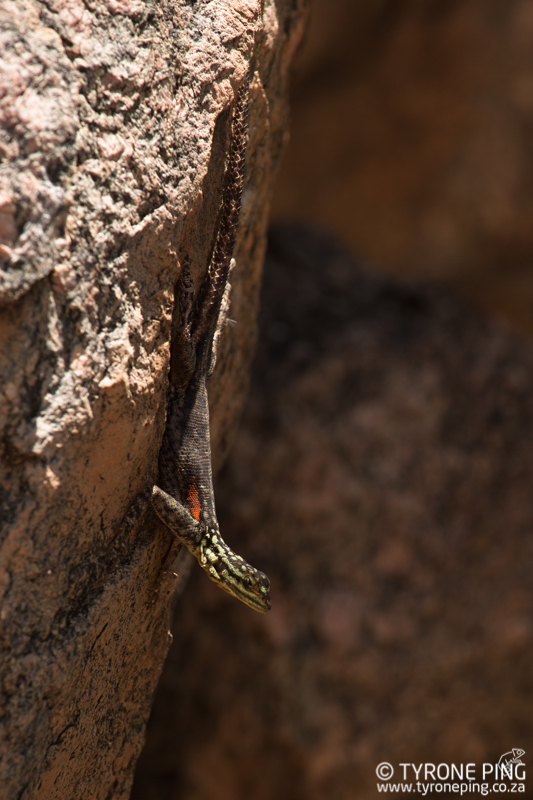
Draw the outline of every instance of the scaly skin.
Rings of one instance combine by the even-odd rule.
[[[229,301],[229,278],[239,216],[244,171],[247,135],[248,85],[248,80],[238,92],[232,126],[232,135],[217,237],[205,280],[194,300],[188,262],[183,265],[178,294],[180,313],[179,331],[173,344],[173,361],[167,411],[167,423],[159,458],[159,485],[153,488],[152,505],[161,520],[191,552],[212,581],[248,606],[262,613],[270,610],[269,581],[266,575],[254,568],[231,550],[221,537],[215,509],[212,479],[207,381],[214,368],[217,343],[224,325]]]
[[[194,518],[183,505],[157,487],[153,488],[152,504],[162,522],[175,534],[194,556],[212,581],[227,592],[253,609],[261,613],[269,611],[271,607],[269,594],[270,586],[267,576],[247,563],[243,558],[233,552],[220,535],[218,524],[211,526],[203,524]]]

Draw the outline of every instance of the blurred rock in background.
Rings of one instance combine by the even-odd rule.
[[[260,339],[248,409],[230,459],[216,489],[219,518],[225,539],[271,577],[273,610],[261,617],[218,590],[197,570],[178,606],[172,651],[158,693],[132,798],[206,800],[348,800],[377,797],[375,767],[381,762],[478,763],[496,760],[513,746],[532,751],[533,677],[531,567],[533,556],[533,348],[489,322],[445,290],[420,283],[398,282],[362,271],[330,237],[299,227],[284,227],[273,232],[267,261]]]
[[[533,2],[529,0],[315,0],[308,35],[296,70],[292,102],[292,133],[273,205],[273,219],[305,219],[309,225],[279,226],[272,233],[266,266],[260,339],[248,407],[234,448],[215,492],[224,538],[272,579],[273,612],[260,617],[218,591],[196,570],[178,606],[173,645],[155,703],[145,750],[138,766],[134,800],[364,800],[377,797],[375,768],[380,762],[451,763],[494,761],[513,747],[533,749],[533,601],[531,591],[533,544],[533,348],[427,277],[448,282],[516,330],[533,334]],[[359,265],[321,226],[331,229],[351,250],[392,277],[374,275]]]
[[[395,274],[436,276],[448,280],[518,328],[533,334],[533,3],[529,0],[330,0],[314,0],[307,39],[296,68],[292,96],[291,139],[282,168],[272,211],[276,219],[297,218],[328,225],[357,253]]]

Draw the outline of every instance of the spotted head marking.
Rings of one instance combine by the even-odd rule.
[[[270,592],[270,583],[268,577],[262,572],[254,568],[238,555],[225,543],[216,527],[211,526],[206,528],[199,547],[199,551],[196,555],[198,561],[213,582],[230,594],[253,609],[261,613],[265,613],[271,609]]]

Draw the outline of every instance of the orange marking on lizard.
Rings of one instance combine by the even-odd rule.
[[[191,510],[192,515],[196,520],[200,520],[201,507],[199,498],[198,491],[194,478],[191,484],[188,489],[187,501],[189,506]]]

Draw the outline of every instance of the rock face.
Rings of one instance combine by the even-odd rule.
[[[156,682],[169,645],[168,608],[174,581],[170,568],[174,551],[168,535],[140,502],[156,478],[158,452],[164,425],[174,293],[181,260],[188,257],[197,286],[205,272],[217,223],[234,95],[251,68],[250,136],[231,316],[239,322],[223,336],[218,368],[212,382],[212,436],[215,461],[220,461],[241,405],[255,334],[255,320],[270,190],[286,127],[286,86],[288,66],[302,29],[304,1],[239,0],[204,3],[105,0],[94,4],[5,0],[1,5],[0,55],[1,85],[0,248],[1,608],[0,672],[1,676],[0,780],[5,798],[127,798]]]
[[[533,677],[531,567],[533,556],[533,352],[530,346],[495,327],[443,288],[396,282],[363,272],[329,237],[290,227],[273,232],[266,264],[260,342],[245,419],[217,489],[218,515],[225,538],[271,577],[273,610],[265,616],[257,615],[213,589],[198,569],[178,607],[174,643],[164,672],[134,786],[134,798],[202,800],[376,798],[376,765],[388,760],[401,781],[400,763],[473,763],[495,762],[513,747],[532,750]]]

